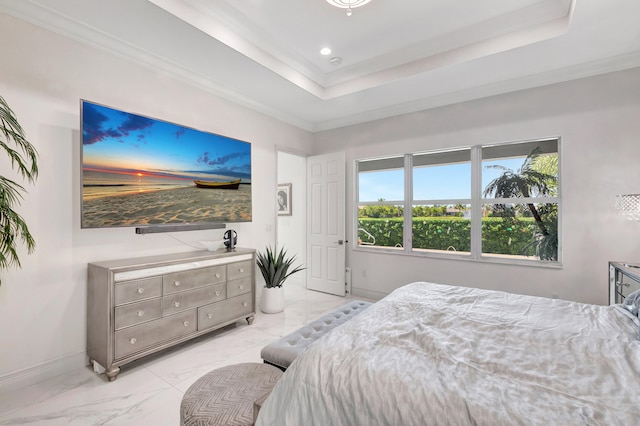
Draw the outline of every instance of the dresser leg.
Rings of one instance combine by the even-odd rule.
[[[247,317],[246,320],[249,326],[250,325],[254,322],[255,316],[249,316],[251,317]]]
[[[120,369],[120,368],[116,366],[113,366],[111,367],[105,371],[105,374],[110,382],[116,380],[118,373],[119,375]]]

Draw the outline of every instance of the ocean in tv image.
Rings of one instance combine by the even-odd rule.
[[[251,144],[227,137],[125,112],[82,100],[81,105],[82,121],[82,228],[91,228],[175,224],[197,224],[213,222],[247,222],[252,220],[251,183]]]

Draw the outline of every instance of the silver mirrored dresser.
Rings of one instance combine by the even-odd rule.
[[[255,316],[255,250],[238,248],[233,252],[220,251],[216,252],[202,251],[90,263],[88,269],[87,350],[90,365],[99,372],[103,367],[110,382],[115,380],[123,365],[145,356],[244,319],[251,325]]]
[[[613,304],[622,303],[627,296],[640,288],[640,264],[635,263],[617,262],[610,261],[609,264],[609,287],[610,293],[609,300],[609,304]]]

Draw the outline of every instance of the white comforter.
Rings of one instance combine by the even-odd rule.
[[[468,425],[640,425],[640,343],[636,338],[637,327],[631,319],[612,306],[600,306],[483,290],[426,283],[413,283],[398,289],[354,318],[321,338],[296,359],[278,383],[260,411],[257,426],[272,425]]]

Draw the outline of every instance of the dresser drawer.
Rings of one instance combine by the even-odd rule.
[[[227,298],[231,298],[239,295],[247,293],[252,291],[252,277],[244,278],[227,282]]]
[[[162,299],[163,309],[163,316],[171,315],[171,314],[200,306],[206,304],[226,299],[226,284],[217,284],[219,285],[208,286],[163,297]]]
[[[254,268],[252,260],[238,262],[227,264],[227,280],[233,280],[251,276]]]
[[[239,317],[253,313],[253,293],[248,293],[243,295],[225,300],[220,302],[214,303],[198,308],[198,330],[203,330]]]
[[[167,274],[163,276],[163,293],[165,295],[213,284],[222,283],[226,281],[226,265],[221,265],[194,270],[191,270]]]
[[[137,280],[116,282],[114,291],[115,305],[137,301],[161,296],[162,290],[162,276],[156,276]]]
[[[162,306],[160,298],[148,300],[115,307],[115,330],[160,318],[162,315]]]
[[[640,282],[631,277],[624,273],[620,272],[618,275],[619,282],[621,283],[619,286],[621,295],[625,298],[635,291],[640,289]]]
[[[196,310],[191,310],[135,326],[126,328],[115,332],[115,359],[121,358],[143,350],[147,348],[191,333],[196,331]]]

